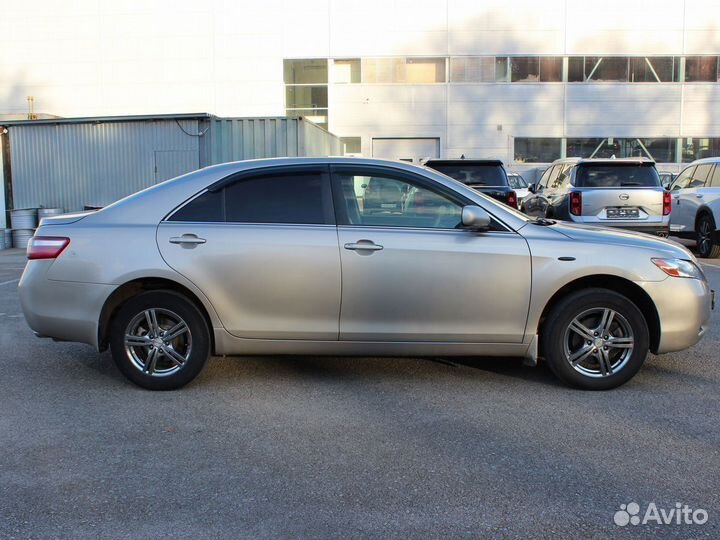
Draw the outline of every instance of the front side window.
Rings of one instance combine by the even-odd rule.
[[[325,224],[332,223],[332,212],[330,191],[326,181],[320,173],[308,172],[269,174],[244,178],[216,191],[208,191],[200,195],[173,214],[170,221],[250,223],[273,224]]]
[[[453,229],[461,226],[462,205],[435,191],[401,178],[397,178],[371,172],[366,173],[336,172],[335,176],[348,224],[359,226],[400,227]]]
[[[682,171],[678,176],[674,182],[671,189],[673,191],[683,189],[687,187],[691,180],[695,167],[691,166]]]

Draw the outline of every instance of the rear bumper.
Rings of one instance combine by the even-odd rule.
[[[713,294],[705,280],[670,277],[662,281],[638,283],[649,295],[655,304],[658,313],[660,325],[660,338],[656,353],[660,354],[687,349],[697,343],[707,331],[711,315]]]
[[[98,324],[101,311],[105,301],[115,288],[111,285],[47,280],[47,272],[53,262],[52,260],[31,260],[26,266],[18,287],[20,303],[28,325],[37,335],[63,340],[86,343],[98,348]]]
[[[571,216],[572,221],[579,223],[601,227],[615,228],[665,237],[669,236],[670,224],[669,215],[661,219],[656,219],[644,222],[636,220],[607,220],[591,219],[580,217],[575,217]]]

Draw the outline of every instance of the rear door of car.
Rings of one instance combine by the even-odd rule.
[[[341,285],[340,259],[328,169],[324,166],[277,167],[229,178],[180,207],[158,226],[157,237],[159,249],[167,264],[193,282],[209,298],[224,326],[232,334],[244,338],[328,340],[338,340]]]

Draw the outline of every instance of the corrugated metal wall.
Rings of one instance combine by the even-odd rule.
[[[155,176],[156,152],[169,151],[193,151],[195,156],[193,169],[199,167],[199,138],[185,134],[176,121],[143,121],[94,124],[90,123],[10,126],[12,182],[15,208],[36,207],[60,207],[68,211],[82,209],[84,205],[103,206],[164,179]],[[178,121],[188,133],[197,133],[199,123],[195,120]]]
[[[194,120],[152,120],[91,123],[23,124],[10,126],[12,182],[15,208],[36,207],[60,207],[68,211],[81,209],[85,206],[104,206],[118,199],[173,176],[208,165],[239,160],[270,157],[341,155],[341,145],[338,138],[302,118],[275,118],[245,118]]]
[[[275,157],[289,157],[302,156],[319,157],[341,154],[341,144],[338,138],[312,123],[300,118],[215,118],[210,120],[210,127],[204,142],[207,146],[207,165],[242,160]]]

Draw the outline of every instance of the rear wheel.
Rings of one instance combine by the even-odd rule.
[[[184,296],[173,291],[150,291],[139,294],[123,305],[113,319],[109,329],[109,340],[113,358],[119,370],[131,381],[145,388],[155,390],[170,390],[180,388],[196,377],[204,366],[210,353],[210,341],[208,328],[203,316],[195,305]]]
[[[716,225],[712,216],[708,214],[703,214],[698,218],[696,227],[697,252],[699,257],[704,258],[716,258],[720,256],[720,245],[714,243]]]
[[[637,307],[627,298],[613,291],[605,289],[587,289],[570,295],[560,301],[548,316],[542,332],[542,347],[549,366],[555,375],[565,383],[581,388],[595,390],[606,390],[622,385],[634,376],[642,365],[647,355],[649,346],[649,333],[646,321]]]

